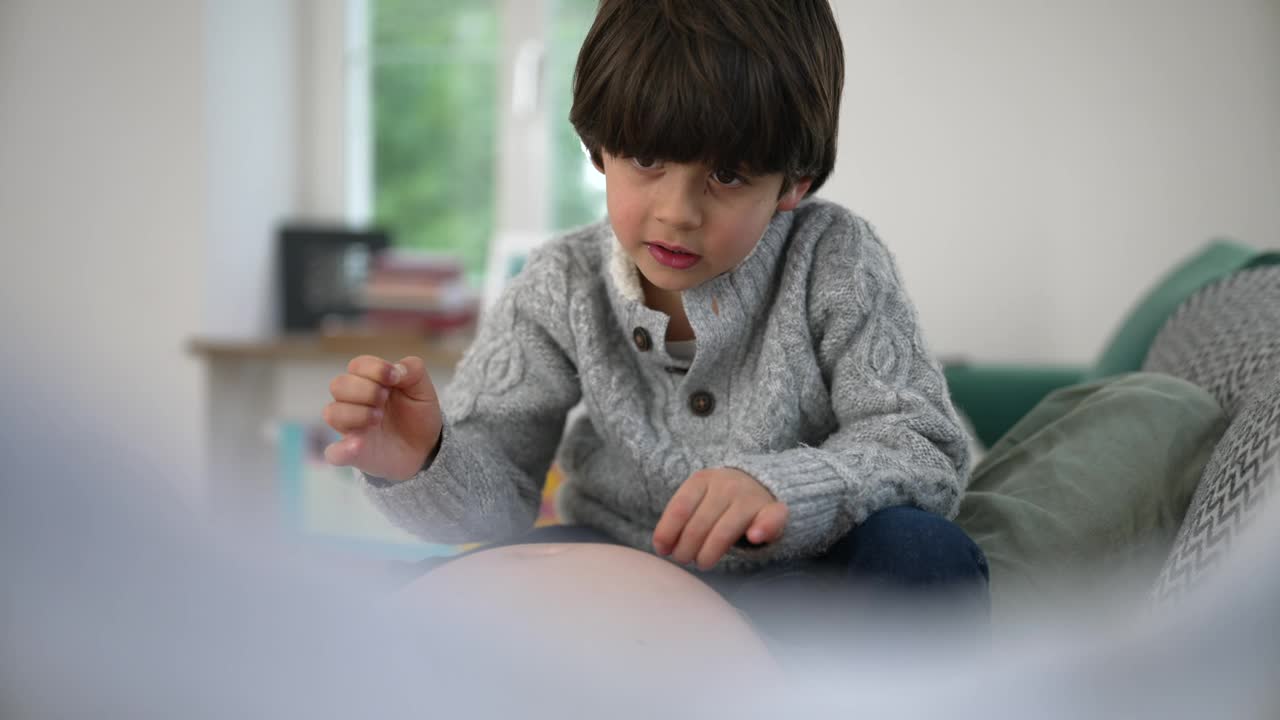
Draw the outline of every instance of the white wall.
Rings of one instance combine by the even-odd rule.
[[[822,194],[845,203],[871,220],[894,249],[934,351],[992,360],[1091,361],[1132,303],[1170,266],[1214,236],[1228,235],[1250,244],[1280,246],[1280,8],[1278,0],[1089,0],[1067,3],[1050,0],[832,0],[844,34],[848,72],[837,169]],[[341,50],[343,20],[337,0],[302,2],[299,74],[303,110],[295,120],[305,148],[297,157],[300,210],[313,216],[341,216],[344,117]]]
[[[875,223],[896,252],[934,349],[989,359],[1089,360],[1137,293],[1173,262],[1216,233],[1280,246],[1280,2],[1261,0],[1128,0],[1121,2],[836,0],[848,51],[849,85],[844,104],[840,164],[824,194],[847,203]],[[334,217],[343,186],[322,178],[343,167],[342,154],[315,155],[333,139],[336,115],[317,115],[342,95],[331,57],[309,81],[299,68],[341,43],[334,7],[336,2],[221,0],[0,1],[0,237],[5,275],[0,281],[6,384],[58,384],[80,409],[56,435],[78,424],[108,427],[184,488],[196,494],[204,408],[201,367],[183,348],[195,334],[258,334],[268,328],[270,240],[275,221],[295,210]]]
[[[114,0],[108,3],[35,0],[0,1],[0,262],[1,343],[5,346],[5,388],[56,387],[71,408],[57,426],[48,429],[51,440],[74,446],[78,427],[105,429],[136,452],[158,477],[170,478],[183,490],[196,493],[201,423],[200,367],[182,348],[199,323],[204,275],[205,165],[201,5],[167,0]],[[57,482],[58,478],[23,478],[30,481]]]
[[[823,195],[844,202],[871,221],[896,253],[934,350],[984,359],[1092,361],[1130,304],[1169,266],[1213,236],[1228,235],[1256,246],[1280,247],[1280,3],[1273,0],[974,0],[834,0],[845,44],[848,78],[842,111],[839,162]]]
[[[215,337],[269,336],[276,326],[275,280],[272,242],[278,222],[294,213],[302,193],[298,177],[313,168],[300,162],[299,139],[307,128],[302,102],[311,95],[299,81],[297,61],[302,51],[295,36],[298,20],[293,0],[207,0],[204,5],[204,104],[207,129],[208,213],[203,334]]]
[[[272,332],[272,236],[279,220],[292,214],[300,195],[299,125],[295,31],[300,21],[295,0],[116,0],[112,2],[7,0],[0,2],[0,228],[6,273],[0,284],[6,354],[23,349],[9,380],[57,385],[80,409],[67,425],[94,426],[115,433],[195,501],[203,494],[204,368],[184,347],[195,336],[259,336]]]
[[[296,211],[303,216],[338,221],[345,217],[349,160],[346,147],[347,106],[346,9],[342,0],[294,0],[296,24],[293,33],[297,56],[293,59],[297,106],[291,109],[296,139]]]

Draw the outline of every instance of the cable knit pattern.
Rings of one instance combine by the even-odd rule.
[[[566,521],[593,526],[638,549],[652,551],[651,533],[671,496],[690,474],[705,467],[736,467],[752,475],[789,507],[790,517],[781,539],[764,547],[731,549],[717,567],[732,573],[819,554],[875,510],[907,503],[951,518],[957,508],[969,468],[968,442],[950,401],[941,369],[927,350],[890,254],[866,222],[837,205],[811,198],[791,212],[777,214],[752,253],[739,267],[683,294],[686,313],[699,341],[691,363],[666,352],[667,316],[644,306],[637,270],[618,248],[607,221],[572,232],[539,248],[490,313],[442,399],[446,424],[440,451],[432,465],[406,482],[390,484],[368,477],[367,492],[397,525],[437,542],[487,541],[511,537],[532,527],[546,470],[555,454],[566,476],[557,501]],[[705,416],[692,411],[691,396],[709,392],[715,407]],[[646,350],[632,340],[638,328],[651,338]],[[569,411],[581,404],[566,432]]]

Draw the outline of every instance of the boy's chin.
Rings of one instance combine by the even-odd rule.
[[[641,275],[647,283],[657,289],[669,292],[684,292],[700,285],[705,281],[700,275],[695,277],[688,271],[656,271],[641,269]]]

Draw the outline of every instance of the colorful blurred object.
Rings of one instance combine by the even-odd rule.
[[[553,464],[547,475],[543,491],[541,506],[539,516],[534,527],[541,527],[561,524],[555,505],[555,499],[562,480],[562,476],[559,467]]]
[[[416,560],[432,557],[452,556],[479,547],[479,543],[456,545],[428,543],[395,526],[378,512],[366,498],[356,472],[349,468],[330,465],[323,457],[324,447],[338,438],[334,431],[323,424],[284,421],[278,427],[279,494],[285,530],[304,540],[333,544],[347,550],[383,557]],[[560,524],[555,509],[555,496],[563,479],[559,469],[554,466],[548,471],[536,527]]]

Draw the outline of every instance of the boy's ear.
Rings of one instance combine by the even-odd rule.
[[[777,208],[778,211],[789,211],[794,209],[804,197],[812,183],[812,178],[804,178],[795,182],[782,196],[779,200]]]

